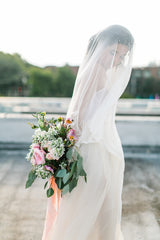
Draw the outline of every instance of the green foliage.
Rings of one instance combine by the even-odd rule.
[[[64,177],[66,173],[66,169],[62,169],[60,170],[56,173],[56,177]]]
[[[51,71],[51,69],[45,69],[35,68],[30,68],[29,73],[29,78],[28,82],[30,91],[29,92],[29,96],[48,97],[71,97],[72,95],[75,80],[75,76],[67,65],[63,67],[58,67],[55,71]]]
[[[66,65],[62,67],[58,67],[53,70],[52,68],[42,68],[29,64],[26,60],[22,59],[20,55],[16,53],[12,55],[6,53],[0,52],[0,95],[7,95],[11,96],[14,95],[18,95],[17,89],[19,86],[22,90],[21,96],[52,97],[71,97],[72,95],[75,79],[76,78],[69,66]]]
[[[47,187],[48,181],[47,181],[44,186],[44,189]]]
[[[73,189],[74,188],[77,186],[78,179],[74,178],[73,178],[69,185],[69,191],[70,193]]]
[[[66,184],[66,183],[69,179],[70,177],[70,173],[68,172],[63,178],[63,183]]]
[[[52,72],[49,70],[42,69],[33,67],[34,68],[30,68],[28,72],[29,72],[28,86],[29,88],[29,96],[44,97],[52,97],[54,96],[56,91],[54,81]]]
[[[37,177],[35,173],[35,171],[31,170],[28,175],[28,180],[26,182],[25,188],[29,188],[33,183],[34,181]]]
[[[142,98],[148,98],[151,93],[153,95],[157,93],[160,95],[160,81],[152,77],[148,78],[137,78],[136,91],[136,95]]]
[[[74,85],[75,81],[75,76],[69,67],[66,65],[67,66],[60,67],[56,70],[54,75],[56,87],[56,90],[55,97],[71,97],[72,95]]]
[[[51,197],[54,193],[54,190],[50,187],[47,191],[47,197]]]
[[[76,187],[78,182],[79,176],[83,176],[85,180],[86,183],[87,181],[87,175],[83,167],[83,160],[82,156],[78,153],[77,155],[77,159],[74,159],[73,163],[72,161],[71,163],[69,168],[70,168],[69,172],[66,171],[66,169],[61,169],[56,172],[55,177],[55,181],[59,189],[63,189],[62,190],[61,194],[62,196],[68,192],[70,192]],[[69,151],[67,152],[70,158],[71,158],[71,155],[72,151]]]
[[[41,68],[33,65],[29,63],[25,60],[17,53],[11,54],[0,52],[0,96],[19,96],[52,97],[72,97],[73,89],[76,77],[67,63],[65,66],[59,67],[51,67]],[[133,80],[129,82],[125,91],[121,96],[121,98],[131,98],[139,96],[140,97],[146,97],[148,98],[151,93],[153,95],[157,93],[160,95],[160,81],[153,77],[145,78],[141,77],[136,77],[134,85],[134,91],[132,91],[133,85]],[[134,71],[131,72],[131,78],[134,78]],[[132,81],[132,86],[130,85]]]
[[[62,195],[66,194],[69,190],[69,184],[68,184],[63,188],[62,193]]]
[[[0,52],[0,84],[20,83],[23,80],[21,79],[27,75],[27,74],[25,71],[25,64],[24,60],[21,59],[20,55],[16,54],[10,55],[12,54],[6,54],[2,52]]]
[[[134,98],[133,95],[125,91],[121,96],[120,98]]]
[[[67,159],[71,160],[72,158],[72,148],[69,148],[66,154]]]

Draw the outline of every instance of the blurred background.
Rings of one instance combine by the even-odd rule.
[[[126,240],[160,240],[160,234],[160,100],[160,51],[159,8],[159,0],[140,1],[136,0],[132,2],[125,0],[116,1],[94,0],[78,1],[30,0],[0,1],[0,27],[1,31],[0,48],[0,240],[41,240],[44,225],[47,203],[47,197],[44,188],[44,181],[37,179],[29,190],[24,188],[31,165],[25,158],[32,140],[33,129],[26,123],[34,121],[32,114],[39,111],[46,111],[48,117],[57,116],[65,116],[70,102],[77,73],[86,50],[89,38],[98,31],[112,24],[120,24],[128,28],[135,38],[136,46],[133,61],[133,68],[128,85],[118,102],[116,113],[116,125],[121,140],[125,158],[125,168],[122,200],[123,204],[122,213],[122,231]]]

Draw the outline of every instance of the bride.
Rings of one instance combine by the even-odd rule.
[[[122,201],[121,197],[123,184],[124,170],[124,155],[120,139],[116,128],[115,121],[116,108],[118,100],[127,86],[130,77],[132,66],[132,60],[134,45],[134,39],[129,30],[120,25],[112,25],[99,32],[90,38],[84,58],[78,72],[71,100],[66,117],[73,119],[72,127],[76,129],[78,140],[76,144],[83,158],[83,167],[87,174],[87,184],[81,176],[76,186],[71,193],[66,193],[61,199],[60,191],[56,186],[54,181],[52,187],[56,190],[54,195],[48,199],[48,203],[42,240],[124,240],[121,228],[121,221]]]

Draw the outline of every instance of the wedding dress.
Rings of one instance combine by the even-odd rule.
[[[90,40],[84,59],[79,69],[76,80],[72,97],[66,117],[73,119],[73,128],[75,128],[79,138],[76,144],[83,158],[83,167],[87,174],[87,184],[82,176],[79,178],[77,186],[73,189],[71,193],[66,193],[61,199],[59,188],[55,193],[54,197],[49,197],[42,240],[123,240],[124,238],[121,229],[121,221],[122,201],[121,197],[123,184],[124,170],[125,166],[124,161],[124,156],[122,147],[115,123],[115,115],[118,100],[128,84],[132,67],[132,59],[134,44],[134,40],[131,34],[125,27],[118,25],[113,25],[95,34]],[[53,187],[57,188],[54,182]]]

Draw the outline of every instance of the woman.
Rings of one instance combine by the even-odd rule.
[[[71,193],[67,193],[61,199],[59,190],[57,189],[57,195],[49,199],[44,230],[42,240],[123,240],[123,236],[121,230],[121,218],[122,202],[121,198],[124,172],[124,156],[122,147],[115,123],[115,117],[117,102],[127,86],[130,77],[132,66],[132,59],[134,44],[134,40],[132,35],[125,27],[118,25],[111,25],[90,38],[86,53],[78,72],[69,108],[66,117],[73,119],[73,126],[76,130],[78,137],[77,145],[83,158],[83,165],[87,175],[87,184],[82,177],[78,180],[78,184]],[[54,182],[53,187],[56,187]]]

